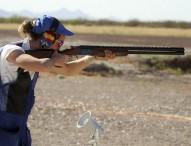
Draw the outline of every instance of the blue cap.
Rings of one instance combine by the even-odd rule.
[[[41,34],[47,31],[51,31],[51,26],[52,28],[53,21],[57,20],[58,22],[57,27],[56,25],[56,30],[53,30],[58,33],[66,36],[70,36],[74,35],[74,33],[64,27],[61,22],[56,19],[57,18],[50,16],[44,15],[39,17],[38,17],[32,30],[34,32],[38,34]]]

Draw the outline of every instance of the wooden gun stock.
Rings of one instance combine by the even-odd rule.
[[[87,55],[103,57],[105,56],[104,50],[109,50],[113,52],[116,56],[125,56],[129,54],[147,54],[166,55],[184,55],[184,48],[178,47],[144,47],[126,46],[95,46],[82,45],[78,46],[72,46],[70,47],[72,48],[57,52],[68,55]],[[26,50],[26,54],[29,54],[37,58],[50,58],[52,55],[54,51],[50,49],[36,49],[34,50]]]

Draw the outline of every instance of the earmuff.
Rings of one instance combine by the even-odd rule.
[[[54,43],[57,38],[58,38],[59,34],[51,31],[47,31],[43,33],[43,35],[40,40],[40,44],[42,48],[48,48]]]
[[[59,36],[58,32],[57,34],[56,31],[57,30],[59,23],[59,19],[58,21],[55,17],[51,25],[49,30],[44,32],[43,35],[40,40],[40,44],[42,48],[49,48],[55,41]]]

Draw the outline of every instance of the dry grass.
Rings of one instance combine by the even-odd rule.
[[[104,34],[109,34],[124,35],[145,36],[163,36],[180,37],[191,37],[191,29],[187,29],[163,28],[154,28],[138,27],[134,27],[116,26],[90,26],[76,25],[78,26],[68,25],[70,26],[66,26],[75,32],[82,33],[87,33]]]
[[[0,30],[17,30],[19,25],[20,24],[12,23],[0,23]]]
[[[180,37],[191,37],[191,29],[187,29],[169,28],[154,28],[138,27],[134,27],[116,26],[94,26],[76,25],[66,25],[66,27],[72,30],[77,33],[86,33],[101,34],[122,35],[141,36],[161,36]],[[11,23],[13,24],[8,23],[10,24],[0,24],[0,30],[17,30],[19,24]]]

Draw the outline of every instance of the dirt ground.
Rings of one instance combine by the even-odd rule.
[[[31,130],[33,141],[33,146],[84,146],[84,144],[90,137],[89,132],[84,129],[77,129],[76,124],[80,115],[87,111],[91,111],[94,119],[101,124],[105,131],[100,138],[99,145],[102,146],[191,146],[191,76],[187,75],[183,75],[179,76],[175,75],[161,74],[143,73],[135,66],[128,63],[118,64],[114,61],[109,63],[122,70],[125,74],[121,76],[107,76],[109,77],[79,75],[75,77],[63,77],[58,75],[46,74],[41,74],[36,87],[36,103],[32,111],[28,124]],[[87,34],[79,34],[67,40],[66,44],[109,44],[128,44],[139,45],[182,46],[189,50],[191,43],[190,39],[174,38],[148,37],[122,36],[92,35]],[[19,40],[17,34],[13,32],[2,32],[0,34],[1,43],[7,42],[9,39],[14,40]],[[131,56],[120,59],[127,61]]]

